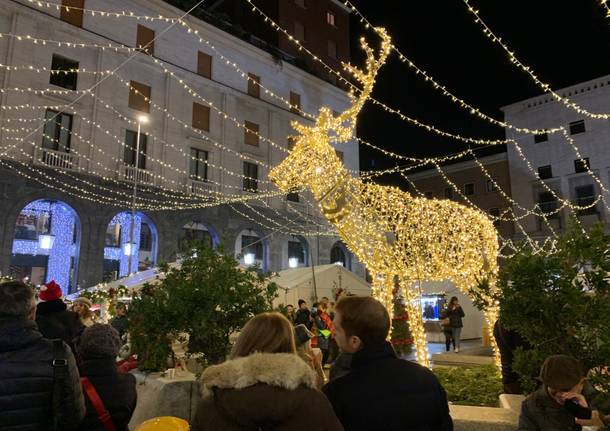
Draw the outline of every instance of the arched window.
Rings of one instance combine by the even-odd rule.
[[[76,287],[80,239],[80,223],[77,213],[70,206],[63,202],[54,200],[36,200],[25,206],[18,216],[15,223],[10,270],[10,276],[20,279],[26,278],[34,284],[39,285],[54,279],[66,293],[73,291]]]

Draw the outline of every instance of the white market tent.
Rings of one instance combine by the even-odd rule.
[[[337,288],[341,288],[351,294],[360,295],[371,295],[371,289],[367,282],[363,279],[342,266],[334,264],[315,266],[313,272],[311,267],[305,267],[283,270],[270,280],[279,285],[280,289],[278,298],[274,301],[274,305],[285,304],[283,305],[292,304],[296,308],[299,299],[304,299],[310,306],[314,301],[314,273],[315,275],[316,289],[318,298],[327,297],[334,301],[334,295],[333,290]]]

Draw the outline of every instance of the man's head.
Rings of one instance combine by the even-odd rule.
[[[335,332],[335,337],[338,345],[343,352],[350,353],[354,353],[360,350],[365,346],[383,343],[386,339],[390,328],[390,318],[388,313],[384,306],[378,301],[371,297],[357,296],[343,297],[335,306],[335,318],[334,322]]]
[[[583,388],[584,380],[584,370],[581,363],[573,357],[566,355],[553,355],[546,358],[541,368],[539,378],[547,388],[549,395],[560,404],[564,404],[564,399],[560,396],[567,392],[581,393]]]
[[[123,303],[118,303],[116,306],[116,315],[120,317],[125,316],[127,311],[126,305]]]
[[[299,309],[307,309],[307,304],[305,300],[301,299],[298,300],[298,305]]]
[[[7,319],[12,319],[27,318],[31,320],[35,320],[36,305],[34,292],[32,288],[19,281],[9,281],[0,284],[0,317]]]

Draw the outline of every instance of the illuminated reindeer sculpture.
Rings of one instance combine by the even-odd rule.
[[[385,304],[391,315],[393,308],[393,290],[396,284],[402,289],[419,362],[428,366],[427,344],[422,319],[420,282],[450,280],[465,294],[477,289],[478,281],[485,279],[494,290],[497,273],[498,240],[495,228],[486,215],[479,211],[448,200],[416,198],[397,188],[362,182],[359,178],[351,176],[342,164],[330,142],[345,142],[352,138],[358,114],[372,91],[378,69],[385,63],[390,47],[390,39],[381,28],[382,44],[378,60],[371,48],[361,39],[362,46],[367,55],[366,73],[350,65],[345,66],[363,86],[359,96],[350,93],[352,106],[336,118],[328,108],[322,107],[313,127],[292,122],[298,133],[293,151],[270,172],[269,178],[284,192],[305,186],[311,190],[323,213],[350,249],[373,275],[373,295]],[[493,303],[485,312],[490,329],[497,318],[497,308]]]

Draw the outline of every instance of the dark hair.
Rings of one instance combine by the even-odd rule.
[[[451,305],[456,301],[458,301],[458,298],[456,296],[452,296],[450,299],[449,305]]]
[[[293,328],[290,322],[283,314],[273,312],[259,314],[255,316],[246,323],[239,335],[230,355],[231,359],[248,356],[253,353],[257,352],[266,353],[295,353],[296,351]]]
[[[300,308],[302,304],[306,303],[306,301],[302,299],[299,299],[298,302],[299,309]]]
[[[313,308],[317,308],[319,304],[319,302],[314,302],[312,305]]]
[[[0,316],[7,317],[26,317],[35,306],[34,291],[31,287],[20,281],[11,281],[0,283]]]
[[[340,314],[341,318],[341,326],[348,337],[353,336],[359,337],[365,346],[382,343],[386,340],[390,327],[390,318],[388,312],[382,303],[371,297],[365,296],[351,296],[342,298],[338,301],[335,307],[335,312]]]
[[[127,307],[125,303],[120,302],[116,304],[115,309],[118,310],[120,309],[127,310]]]
[[[291,307],[293,308],[295,307],[291,304],[287,304],[286,308],[287,307]]]

